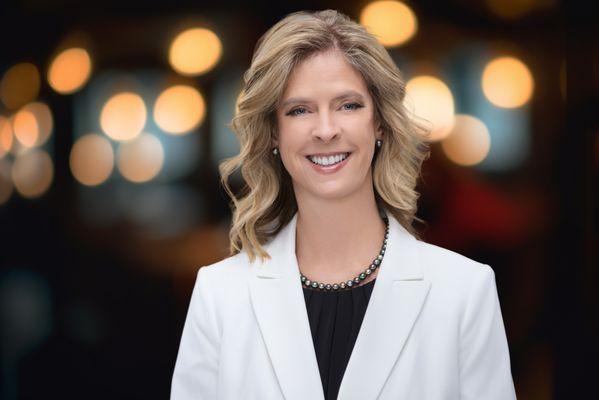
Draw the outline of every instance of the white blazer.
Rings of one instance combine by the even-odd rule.
[[[509,352],[493,270],[488,266],[446,249],[417,240],[389,213],[389,237],[387,250],[380,267],[363,321],[341,383],[338,400],[398,399],[431,400],[504,400],[516,398],[511,372]],[[171,400],[279,400],[323,400],[324,396],[295,251],[296,215],[265,247],[272,258],[262,263],[258,260],[251,265],[244,252],[199,269],[185,323],[172,379]]]

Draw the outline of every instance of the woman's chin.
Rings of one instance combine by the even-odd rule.
[[[327,184],[319,185],[311,190],[313,196],[319,198],[323,199],[330,200],[340,199],[346,197],[351,194],[351,190],[346,183],[340,182],[328,182]]]

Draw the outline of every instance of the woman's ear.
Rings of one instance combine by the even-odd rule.
[[[381,124],[378,124],[378,127],[376,131],[376,139],[383,139],[383,132]]]
[[[278,140],[278,133],[276,129],[277,128],[273,129],[271,137],[271,150],[279,145]]]

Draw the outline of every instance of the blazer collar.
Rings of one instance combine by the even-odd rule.
[[[424,279],[418,255],[418,241],[388,212],[389,219],[389,238],[386,252],[379,269],[371,297],[339,390],[339,399],[357,398],[376,399],[399,356],[428,294],[430,283]],[[297,212],[292,219],[265,247],[271,258],[262,263],[258,261],[251,266],[253,273],[248,284],[253,308],[279,383],[286,399],[309,399],[325,400],[311,333],[295,250]]]

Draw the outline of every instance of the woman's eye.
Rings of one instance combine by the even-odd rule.
[[[305,111],[305,108],[300,107],[298,108],[297,108],[288,112],[287,115],[296,116],[296,115],[305,114],[303,113],[297,113],[297,111],[301,111],[301,110]]]
[[[350,106],[354,108],[344,108],[347,110],[354,110],[358,109],[362,107],[360,104],[356,103],[347,103],[346,105],[345,103],[343,107]]]
[[[307,113],[306,109],[302,107],[298,107],[288,112],[286,115],[295,116],[302,115]],[[350,111],[356,110],[364,106],[358,103],[348,103],[343,105],[344,109]]]

